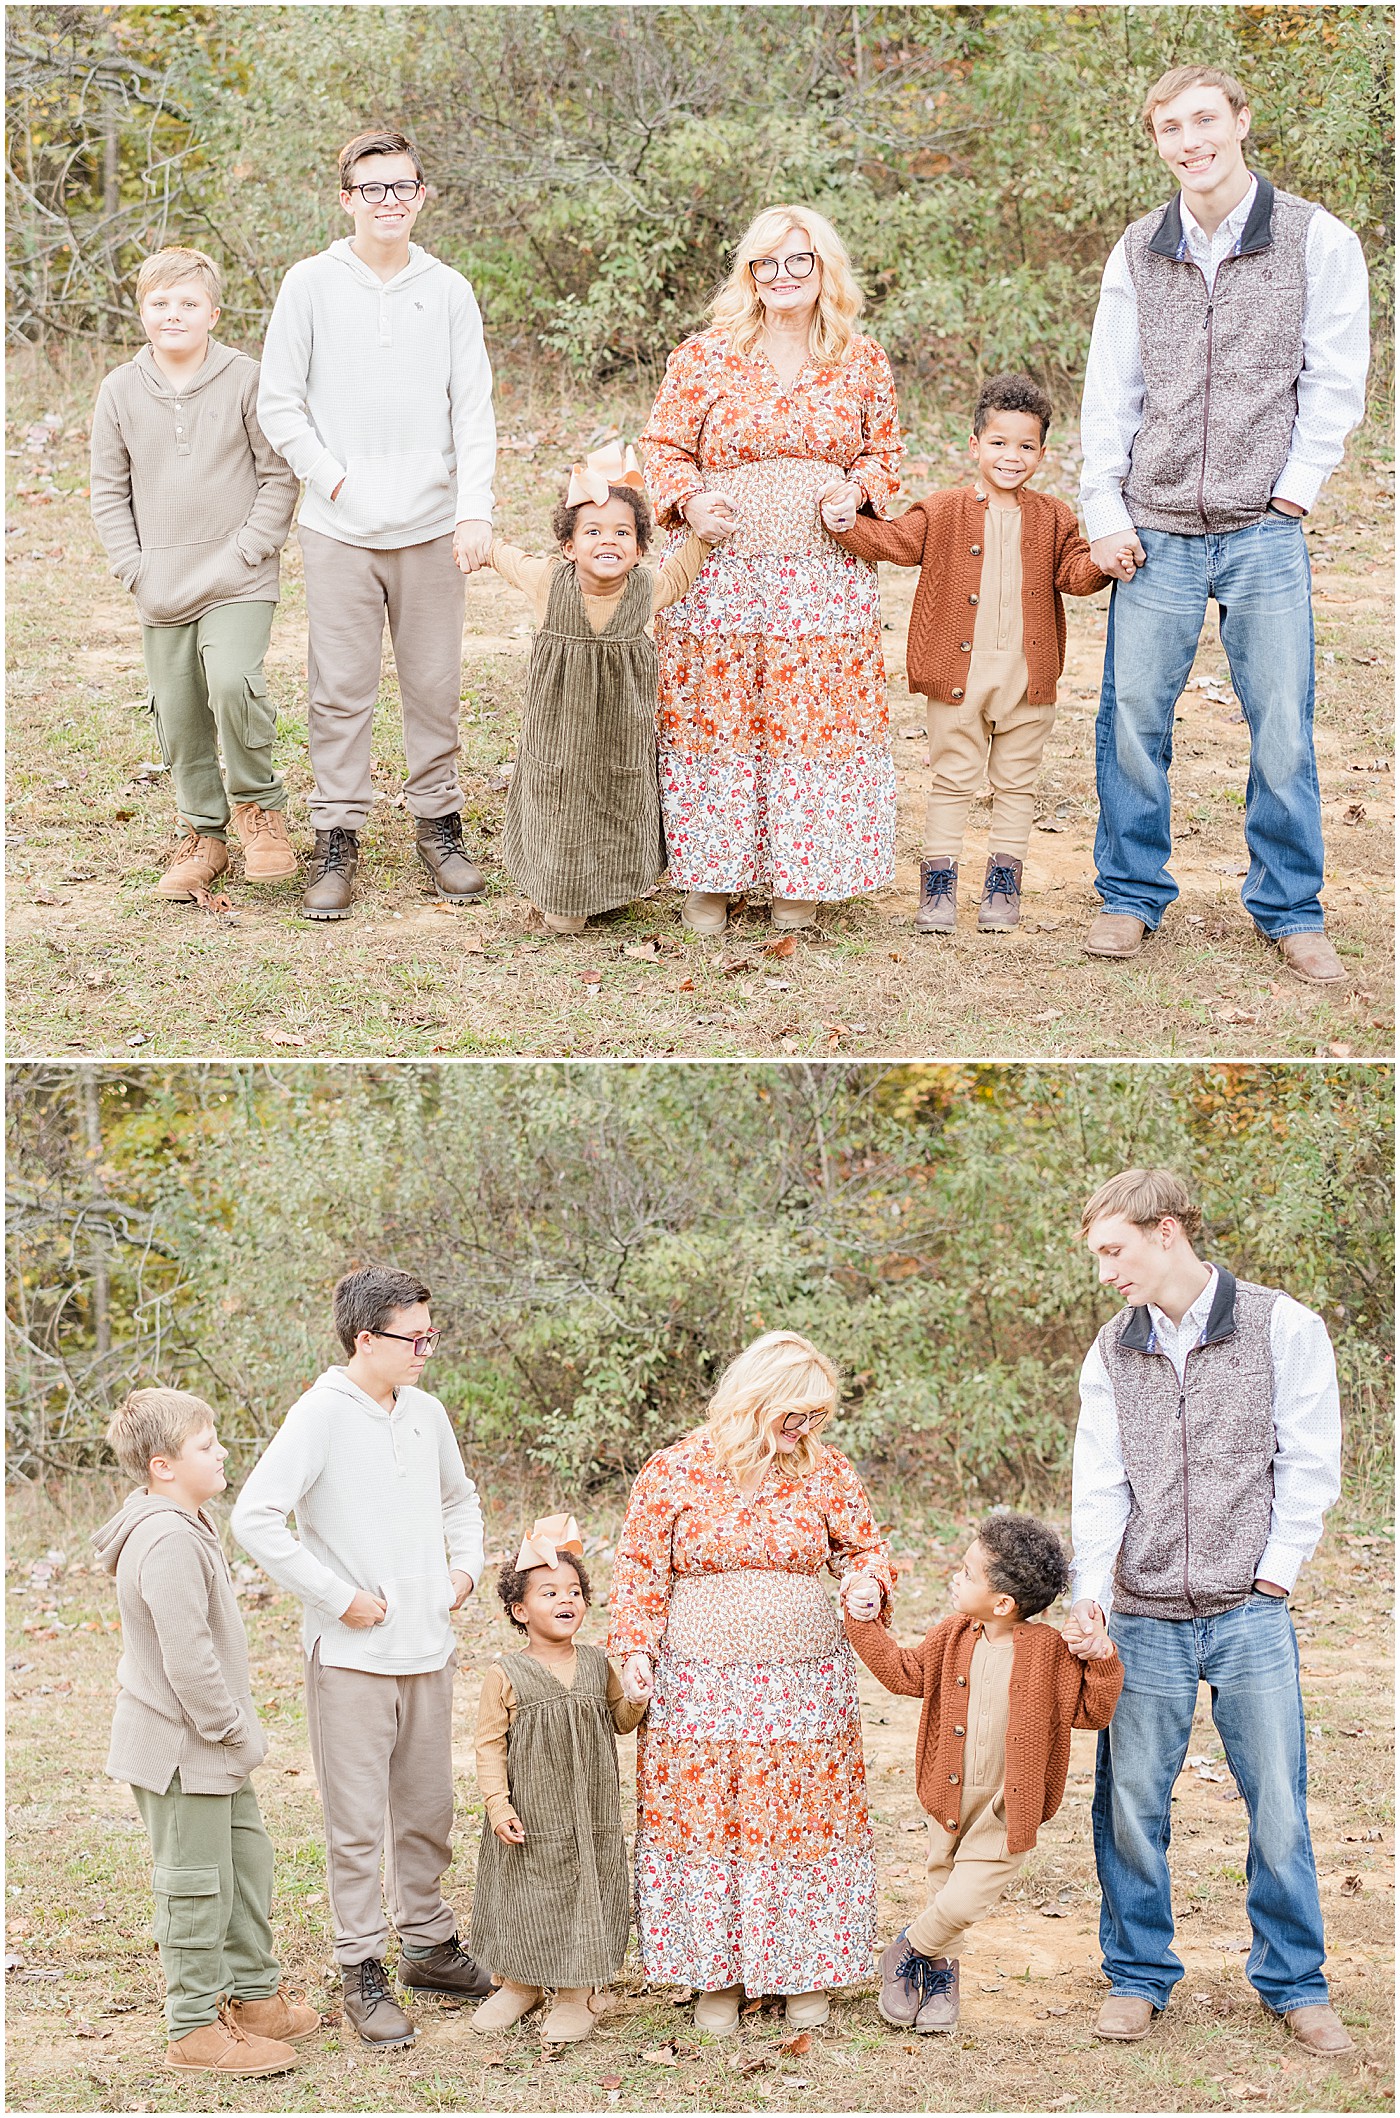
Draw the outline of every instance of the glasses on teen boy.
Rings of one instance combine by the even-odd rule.
[[[781,1432],[792,1435],[803,1433],[816,1434],[830,1416],[830,1408],[817,1412],[794,1412],[785,1416],[781,1423]]]
[[[748,268],[755,282],[761,284],[772,283],[782,271],[787,277],[800,280],[810,277],[817,261],[815,252],[805,251],[791,254],[781,260],[773,257],[763,257],[752,260]]]
[[[411,1345],[415,1358],[428,1357],[436,1351],[442,1334],[440,1329],[433,1329],[426,1333],[414,1335],[399,1334],[381,1331],[370,1334]]]
[[[390,195],[398,202],[409,203],[415,198],[422,187],[420,181],[416,180],[398,180],[388,184],[377,181],[351,185],[346,188],[351,193],[358,192],[365,204],[374,205],[381,203]]]

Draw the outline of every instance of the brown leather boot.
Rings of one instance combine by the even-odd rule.
[[[950,933],[955,930],[957,898],[958,863],[945,856],[920,861],[920,897],[915,923],[917,931],[925,933]]]
[[[217,2020],[168,2043],[164,2065],[173,2070],[209,2072],[228,2076],[257,2077],[286,2071],[298,2065],[298,2056],[288,2043],[259,2036],[250,2036],[232,2017],[230,2008],[221,2005]]]
[[[286,1989],[280,1986],[273,1995],[245,2000],[234,1999],[229,2006],[230,2017],[250,2037],[270,2038],[292,2045],[314,2034],[321,2027],[321,2016],[308,2004],[296,2001]]]
[[[467,902],[479,897],[485,889],[486,880],[481,870],[470,861],[463,846],[461,812],[455,812],[446,816],[416,819],[416,852],[434,886],[439,898],[452,903]]]
[[[988,857],[982,897],[978,907],[977,925],[981,931],[998,931],[1012,929],[1018,925],[1021,917],[1021,881],[1023,864],[1021,860],[1006,859],[993,855]]]
[[[1329,2003],[1313,2003],[1300,2006],[1284,2012],[1282,2017],[1293,2036],[1306,2050],[1319,2055],[1337,2054],[1355,2049],[1354,2042]],[[1265,2013],[1274,2016],[1280,2013],[1264,2004]]]
[[[921,2034],[949,2033],[957,2027],[960,2009],[959,1978],[959,1959],[932,1958],[935,1977],[929,1997],[919,2011],[914,2028]]]
[[[399,1982],[405,1987],[446,1993],[466,1998],[480,1998],[492,1993],[491,1974],[464,1950],[455,1935],[436,1946],[425,1956],[410,1956],[401,1949],[398,1967]]]
[[[298,860],[288,838],[284,813],[280,810],[264,810],[253,802],[234,807],[232,822],[243,850],[244,878],[250,884],[284,880],[298,872]]]
[[[229,866],[226,844],[222,840],[190,831],[175,850],[156,888],[156,894],[175,901],[195,901],[201,890],[207,891]]]
[[[301,908],[304,915],[313,920],[338,920],[348,916],[353,902],[353,887],[359,859],[358,836],[353,832],[337,827],[327,831],[317,831]]]
[[[1306,982],[1330,985],[1345,982],[1348,974],[1333,944],[1322,930],[1309,930],[1284,937],[1276,944],[1284,963],[1293,974]]]
[[[343,1967],[343,1987],[342,2008],[344,2018],[365,2043],[378,2047],[396,2047],[411,2044],[416,2038],[416,2028],[394,2000],[384,1964],[377,1959],[368,1959],[358,1964]]]

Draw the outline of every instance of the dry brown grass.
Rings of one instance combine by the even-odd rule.
[[[150,891],[174,834],[165,775],[141,773],[154,756],[134,606],[105,570],[82,494],[88,378],[29,365],[12,378],[8,547],[9,1047],[10,1056],[826,1055],[1068,1056],[1384,1055],[1393,1049],[1390,448],[1373,432],[1358,436],[1308,527],[1316,572],[1319,663],[1317,734],[1329,850],[1326,903],[1352,982],[1339,993],[1302,987],[1258,940],[1238,901],[1246,746],[1236,708],[1219,690],[1187,693],[1174,776],[1181,899],[1142,958],[1123,967],[1089,963],[1078,943],[1092,911],[1093,726],[1106,597],[1070,604],[1070,654],[1027,873],[1027,918],[1014,936],[978,936],[968,922],[952,942],[915,938],[911,925],[927,772],[917,710],[903,683],[903,637],[914,577],[886,569],[883,582],[900,812],[896,887],[824,913],[820,933],[775,956],[765,908],[749,906],[720,943],[684,936],[669,888],[570,941],[548,940],[494,859],[531,630],[522,601],[491,575],[469,584],[463,718],[468,821],[493,878],[481,907],[455,911],[424,902],[406,816],[393,802],[402,777],[396,686],[387,664],[376,735],[378,806],[366,836],[360,898],[353,919],[327,930],[297,917],[295,888],[232,889],[233,918],[155,901]],[[642,409],[618,391],[583,406],[543,380],[501,390],[500,520],[511,535],[542,542],[562,468],[606,418],[634,432]],[[307,844],[303,600],[294,543],[269,663],[295,839]],[[957,418],[913,411],[908,498],[963,475]],[[53,402],[66,421],[55,447],[27,452],[25,430]],[[1224,677],[1224,656],[1212,637],[1198,656],[1196,680]],[[987,808],[977,808],[967,866],[980,874]],[[1053,454],[1043,479],[1072,494],[1073,465]]]
[[[415,2007],[421,2037],[411,2051],[375,2057],[331,2024],[305,2047],[297,2074],[238,2087],[200,2086],[198,2108],[237,2111],[1055,2111],[1381,2110],[1393,2096],[1393,1862],[1392,1545],[1388,1529],[1335,1519],[1295,1601],[1309,1733],[1310,1812],[1330,1939],[1329,1979],[1359,2051],[1341,2062],[1308,2060],[1260,2010],[1243,1976],[1245,1819],[1224,1783],[1188,1770],[1177,1787],[1172,1863],[1185,1982],[1146,2042],[1133,2048],[1096,2045],[1089,2031],[1104,1986],[1096,1964],[1097,1896],[1087,1818],[1094,1737],[1075,1736],[1068,1795],[1004,1906],[980,1927],[963,1961],[964,2021],[950,2039],[901,2038],[878,2020],[871,1985],[846,1993],[805,2052],[783,2053],[781,2016],[755,2013],[732,2046],[701,2040],[667,1993],[646,1991],[631,1959],[615,2009],[590,2044],[547,2057],[529,2027],[491,2041],[474,2037],[461,2010],[424,1998]],[[21,1961],[8,1977],[8,2107],[13,2110],[188,2110],[191,2088],[161,2071],[160,1977],[151,1938],[147,1850],[129,1790],[102,1777],[117,1645],[111,1583],[83,1570],[88,1528],[101,1517],[101,1497],[78,1489],[57,1504],[31,1498],[13,1510],[8,1555],[8,1950]],[[246,1603],[258,1703],[273,1741],[258,1792],[279,1856],[274,1924],[287,1973],[325,2009],[335,2004],[317,1805],[302,1711],[297,1609],[279,1593]],[[923,1839],[911,1768],[918,1702],[892,1698],[862,1674],[863,1724],[881,1883],[880,1933],[887,1938],[921,1902]],[[465,1918],[480,1814],[471,1766],[471,1729],[481,1670],[504,1644],[502,1624],[475,1602],[461,1621],[455,1738],[459,1834],[447,1891]],[[897,1513],[893,1540],[902,1570],[897,1627],[910,1640],[946,1605],[946,1579],[966,1526],[914,1511],[876,1487],[876,1503]],[[1190,1754],[1219,1754],[1203,1702]],[[615,1535],[616,1511],[598,1508],[589,1527]],[[66,1557],[45,1579],[41,1556],[56,1545]],[[631,1743],[623,1742],[624,1802],[630,1801]],[[595,1593],[606,1596],[606,1563],[594,1561]],[[734,2059],[766,2061],[761,2071],[738,2073]],[[491,1524],[503,1542],[516,1519]],[[656,2055],[678,2039],[674,2065]]]

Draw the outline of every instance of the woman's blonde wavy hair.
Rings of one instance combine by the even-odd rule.
[[[793,1413],[835,1410],[839,1396],[839,1378],[834,1366],[811,1342],[791,1331],[771,1331],[756,1339],[729,1364],[720,1378],[708,1406],[707,1428],[717,1459],[742,1488],[761,1478],[777,1455],[777,1434],[783,1418]],[[808,1432],[783,1460],[785,1473],[805,1479],[820,1462],[820,1443]]]
[[[747,357],[759,344],[764,324],[764,312],[757,288],[747,268],[752,260],[772,254],[788,230],[804,229],[819,261],[820,290],[809,333],[809,351],[815,360],[842,361],[855,335],[856,322],[864,305],[864,297],[853,276],[849,254],[831,223],[815,209],[800,205],[771,206],[756,217],[739,241],[729,275],[710,305],[713,324],[727,332],[732,351]]]

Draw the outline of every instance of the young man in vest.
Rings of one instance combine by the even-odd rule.
[[[484,891],[484,877],[463,847],[458,757],[464,578],[489,559],[496,445],[489,366],[478,305],[467,280],[409,240],[427,195],[419,155],[404,134],[390,130],[361,134],[344,146],[339,159],[340,202],[354,233],[291,267],[278,294],[264,344],[258,407],[263,432],[305,484],[299,521],[308,621],[308,731],[316,844],[301,909],[313,920],[338,920],[350,913],[361,831],[373,803],[372,742],[386,612],[401,692],[409,812],[416,822],[416,853],[439,897],[463,903]]]
[[[1180,193],[1129,227],[1106,264],[1084,383],[1080,503],[1095,565],[1114,576],[1097,733],[1096,885],[1104,902],[1084,942],[1094,957],[1133,958],[1179,892],[1166,867],[1171,854],[1169,777],[1175,707],[1191,668],[1210,597],[1219,605],[1221,638],[1251,737],[1244,824],[1250,863],[1240,894],[1258,930],[1299,978],[1326,986],[1347,976],[1324,929],[1322,812],[1313,745],[1313,638],[1309,566],[1300,518],[1309,510],[1363,412],[1368,352],[1367,273],[1358,237],[1319,206],[1276,188],[1243,161],[1251,117],[1241,84],[1219,68],[1189,65],[1165,73],[1148,94],[1142,118]]]
[[[1281,1292],[1238,1279],[1196,1255],[1202,1213],[1171,1171],[1133,1169],[1114,1177],[1086,1202],[1080,1228],[1105,1284],[1127,1305],[1099,1334],[1083,1365],[1073,1473],[1073,1608],[1064,1639],[1084,1659],[1117,1650],[1126,1671],[1118,1711],[1100,1738],[1092,1823],[1103,1902],[1099,1936],[1111,1989],[1095,2025],[1099,2037],[1132,2042],[1145,2036],[1184,1970],[1172,1947],[1173,1925],[1168,1864],[1172,1790],[1187,1752],[1200,1681],[1210,1686],[1213,1720],[1250,1818],[1246,1908],[1253,1936],[1245,1972],[1264,2003],[1312,2053],[1344,2053],[1352,2042],[1329,2003],[1319,1891],[1306,1814],[1306,1762],[1297,1647],[1286,1600],[1340,1490],[1340,1409],[1333,1351],[1321,1318]]]

